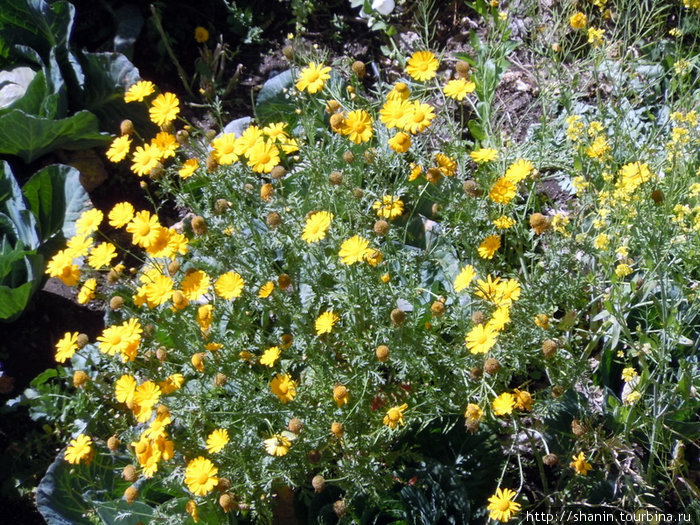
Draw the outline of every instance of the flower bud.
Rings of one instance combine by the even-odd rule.
[[[399,326],[405,321],[406,317],[406,313],[402,310],[398,308],[392,310],[390,316],[391,320],[394,325]]]
[[[277,165],[272,169],[270,173],[270,177],[273,179],[280,179],[285,176],[286,172],[285,168],[281,165]]]
[[[351,67],[352,70],[359,79],[363,79],[365,77],[366,73],[366,67],[364,63],[364,62],[358,60],[354,62],[353,63]]]
[[[380,219],[375,222],[374,227],[374,231],[377,235],[382,236],[386,235],[388,232],[390,227],[388,222],[386,220]]]
[[[120,309],[123,306],[124,302],[124,298],[120,296],[115,296],[110,299],[109,306],[111,310],[116,311]]]
[[[341,423],[337,422],[333,422],[331,426],[331,432],[335,437],[340,438],[344,433],[344,427]]]
[[[138,496],[138,491],[134,486],[130,486],[125,490],[124,495],[124,497],[127,503],[130,505],[135,501]]]
[[[112,452],[116,452],[118,449],[120,445],[120,441],[117,437],[113,435],[107,441],[107,445],[108,449]]]
[[[338,171],[334,171],[330,174],[329,178],[329,182],[333,185],[338,186],[336,185],[341,185],[343,179],[342,175],[343,174]]]
[[[89,339],[87,335],[88,334],[80,333],[77,338],[77,341],[76,341],[78,348],[82,349],[83,348],[89,343]]]
[[[232,510],[235,504],[234,500],[229,493],[223,493],[219,498],[219,504],[225,513],[227,513]]]
[[[445,313],[446,309],[444,302],[438,301],[434,301],[431,306],[431,313],[435,316],[439,317],[443,315]]]
[[[267,215],[266,222],[268,226],[272,229],[274,229],[282,223],[281,215],[277,212],[272,212]]]
[[[89,380],[89,376],[85,372],[81,370],[76,370],[73,375],[73,383],[74,387],[78,388],[82,388]]]
[[[557,455],[552,453],[550,453],[545,455],[542,459],[544,464],[550,467],[553,467],[558,463],[559,459]]]
[[[390,355],[390,351],[387,345],[379,345],[376,349],[375,353],[377,358],[380,362],[384,362],[388,360]]]
[[[343,153],[342,157],[345,162],[349,164],[353,162],[354,162],[355,158],[354,154],[350,151],[348,150]]]
[[[121,135],[131,135],[134,131],[134,126],[132,121],[128,119],[124,119],[120,124],[120,131]]]
[[[195,216],[191,221],[191,225],[193,232],[197,235],[204,235],[207,231],[207,226],[206,222],[204,218],[200,216]]]
[[[542,348],[543,353],[546,358],[553,358],[556,353],[557,347],[557,343],[550,339],[543,341]]]
[[[128,465],[123,468],[122,477],[128,482],[133,483],[138,479],[138,475],[134,466],[132,465]]]
[[[496,374],[500,369],[500,364],[498,360],[494,358],[488,358],[484,363],[484,371],[490,375]]]
[[[325,480],[323,476],[321,475],[317,475],[312,478],[312,486],[317,494],[323,491],[325,487]]]
[[[298,418],[292,418],[289,422],[287,427],[289,431],[293,432],[295,434],[299,434],[303,427],[302,421]]]

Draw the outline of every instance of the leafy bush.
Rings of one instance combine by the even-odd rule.
[[[150,81],[131,86],[124,99],[145,104],[162,131],[149,141],[128,132],[114,141],[107,154],[112,162],[128,160],[145,187],[170,198],[184,211],[181,222],[166,227],[154,211],[119,203],[108,214],[109,225],[125,230],[111,243],[96,240],[102,211],[87,210],[77,223],[77,235],[55,256],[47,270],[80,290],[84,302],[99,294],[109,300],[108,327],[94,343],[69,332],[56,345],[74,400],[67,409],[76,422],[71,441],[40,486],[40,510],[51,521],[236,522],[241,516],[268,521],[291,512],[294,500],[306,503],[309,518],[370,520],[362,508],[377,509],[375,517],[421,522],[442,517],[457,522],[485,518],[506,522],[523,510],[584,509],[601,505],[632,513],[640,509],[683,511],[697,518],[690,459],[699,437],[697,80],[686,75],[690,65],[643,70],[669,83],[670,89],[636,97],[631,81],[643,59],[622,62],[622,69],[605,60],[611,37],[592,25],[606,20],[603,9],[583,19],[559,12],[553,35],[544,36],[554,67],[562,66],[570,52],[585,53],[579,65],[609,87],[609,99],[573,102],[574,93],[541,92],[542,118],[521,143],[510,142],[502,119],[495,119],[500,81],[514,49],[505,13],[480,1],[474,6],[484,17],[490,35],[481,39],[475,32],[469,64],[444,56],[441,60],[420,43],[405,64],[400,80],[365,88],[365,64],[325,66],[323,56],[309,54],[302,69],[294,68],[267,82],[258,99],[256,119],[234,121],[219,134],[180,120],[180,102],[173,93],[159,93]],[[130,238],[131,255],[143,261],[141,268],[115,264]],[[555,36],[571,47],[551,46],[545,39]]]

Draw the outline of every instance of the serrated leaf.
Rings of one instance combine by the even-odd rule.
[[[84,149],[104,144],[110,140],[110,135],[98,132],[96,116],[88,111],[81,111],[70,117],[64,119],[56,120],[35,117],[20,110],[14,110],[0,117],[0,153],[5,154],[17,155],[28,163],[51,151],[61,148],[68,149]]]

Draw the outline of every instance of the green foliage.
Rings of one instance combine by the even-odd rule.
[[[55,246],[70,235],[78,213],[86,205],[87,195],[79,181],[79,172],[74,168],[61,165],[47,166],[33,175],[20,190],[8,163],[3,161],[0,182],[0,290],[3,300],[0,304],[0,320],[11,320],[23,311],[29,299],[42,282],[45,258]]]

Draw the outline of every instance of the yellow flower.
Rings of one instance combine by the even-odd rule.
[[[463,100],[468,93],[472,93],[476,87],[475,83],[463,78],[451,80],[443,87],[443,91],[446,96],[455,100]]]
[[[283,404],[293,400],[296,395],[296,382],[289,376],[285,374],[277,374],[270,383],[270,388],[273,394],[277,396]]]
[[[56,350],[55,359],[57,363],[62,363],[71,358],[78,349],[77,339],[79,334],[76,332],[72,333],[66,332],[62,338],[55,344]]]
[[[133,400],[137,384],[136,380],[132,375],[124,374],[119,378],[115,384],[115,396],[118,402],[124,403],[129,407],[133,405]]]
[[[186,179],[192,176],[199,166],[198,160],[195,158],[191,158],[186,160],[183,164],[183,166],[179,169],[178,174],[182,179]]]
[[[391,429],[395,429],[399,425],[406,425],[403,417],[403,413],[408,407],[407,403],[402,405],[393,407],[389,409],[383,419],[383,424],[391,428]]]
[[[97,286],[97,282],[95,278],[90,278],[84,283],[79,292],[77,298],[77,302],[80,304],[86,304],[94,298],[94,294]]]
[[[110,226],[117,228],[122,227],[129,223],[133,219],[134,213],[134,209],[130,202],[119,202],[112,208],[108,215],[109,222]]]
[[[394,100],[407,100],[410,95],[410,90],[407,85],[403,82],[397,82],[387,94],[386,99],[387,101]]]
[[[490,326],[482,324],[477,324],[470,331],[465,338],[465,342],[466,346],[472,354],[487,353],[496,343],[498,333]]]
[[[256,173],[270,173],[274,167],[278,165],[280,161],[278,148],[270,140],[264,141],[261,140],[248,150],[247,154],[248,158],[248,164]]]
[[[628,382],[632,381],[634,378],[638,376],[638,374],[635,368],[633,367],[627,367],[623,369],[621,377],[623,381]]]
[[[163,126],[171,122],[176,118],[180,111],[179,104],[179,100],[175,94],[169,92],[159,95],[155,98],[149,111],[151,121],[159,126]]]
[[[515,408],[516,400],[514,395],[508,392],[504,392],[492,401],[492,410],[494,415],[499,416],[511,414],[514,408]]]
[[[326,333],[330,333],[333,327],[339,319],[339,315],[332,311],[327,311],[319,315],[315,322],[315,328],[317,336]]]
[[[497,159],[499,154],[497,150],[492,148],[480,148],[473,151],[469,154],[473,161],[479,164],[486,163]]]
[[[520,504],[513,501],[517,494],[512,490],[507,488],[502,490],[499,486],[494,495],[489,498],[489,504],[487,508],[490,511],[489,518],[504,523],[510,520],[512,515],[520,510],[521,506]]]
[[[515,408],[519,410],[527,411],[531,410],[533,402],[532,397],[530,393],[526,391],[522,391],[518,389],[514,389]]]
[[[110,265],[113,258],[117,256],[115,248],[113,244],[104,242],[92,248],[88,259],[88,263],[92,268],[97,269]]]
[[[270,368],[274,366],[275,362],[279,359],[281,352],[279,346],[274,346],[265,350],[263,354],[260,359],[260,364],[270,367]]]
[[[345,118],[342,125],[341,132],[344,135],[348,136],[349,139],[356,144],[358,144],[369,141],[373,135],[372,120],[369,114],[363,110],[356,110],[348,113]]]
[[[468,288],[475,276],[475,268],[471,265],[467,265],[462,268],[457,276],[454,281],[454,287],[456,292],[460,292]]]
[[[74,236],[67,241],[67,245],[65,252],[70,255],[71,258],[83,257],[87,255],[92,245],[92,239],[89,235],[78,235]]]
[[[219,428],[213,431],[208,437],[206,443],[206,447],[209,453],[212,454],[217,453],[224,449],[224,448],[229,441],[229,436],[227,430]]]
[[[601,46],[604,42],[603,38],[605,31],[604,29],[597,29],[593,27],[589,27],[587,35],[588,37],[588,41],[593,47],[597,47]]]
[[[580,474],[586,476],[588,472],[592,469],[592,465],[586,461],[584,453],[580,452],[577,456],[573,456],[573,460],[570,464],[570,467],[575,469],[576,474]]]
[[[97,231],[103,219],[103,214],[100,210],[94,209],[89,209],[81,214],[75,224],[76,232],[81,235],[89,235]]]
[[[381,201],[375,201],[372,207],[377,211],[377,215],[384,218],[391,219],[401,216],[404,209],[404,204],[399,197],[395,197],[390,195],[383,196]]]
[[[586,15],[581,12],[577,12],[569,18],[569,22],[572,29],[577,30],[582,29],[586,27],[588,21]]]
[[[158,221],[158,217],[150,214],[148,210],[138,211],[127,227],[127,232],[132,234],[133,243],[141,247],[146,248],[152,244],[157,238],[161,227]]]
[[[478,251],[479,256],[485,259],[492,259],[494,255],[501,245],[501,239],[499,235],[491,235],[485,239],[479,246],[477,251]]]
[[[108,160],[115,163],[119,162],[125,158],[129,151],[131,143],[131,139],[126,135],[122,135],[124,136],[117,137],[111,144],[106,154]]]
[[[386,102],[380,110],[379,115],[380,113],[379,120],[389,129],[396,127],[403,128],[403,122],[405,117],[409,114],[411,105],[408,101],[399,98],[397,99],[391,99]]]
[[[227,300],[230,300],[241,296],[245,284],[243,278],[237,273],[232,271],[221,275],[217,280],[215,284],[215,289],[218,295]]]
[[[152,138],[151,145],[158,149],[161,159],[166,159],[175,156],[175,152],[178,148],[178,144],[174,135],[166,132],[159,132],[153,140]]]
[[[508,229],[515,225],[516,221],[513,219],[506,216],[501,216],[494,220],[493,223],[498,229]]]
[[[336,384],[333,389],[333,398],[339,408],[345,405],[349,402],[349,391],[344,385],[340,384]]]
[[[625,263],[619,263],[615,268],[614,273],[619,277],[625,277],[633,272],[632,268],[627,264]]]
[[[155,146],[151,144],[145,144],[136,148],[132,158],[133,162],[131,168],[133,172],[140,176],[148,175],[150,172],[160,164],[160,150]]]
[[[502,204],[508,204],[516,194],[517,188],[514,182],[510,179],[504,176],[497,180],[492,187],[489,193],[489,198],[494,202]]]
[[[199,496],[205,496],[215,488],[218,483],[218,478],[215,477],[218,472],[218,470],[211,461],[200,456],[188,463],[185,474],[185,482],[191,492]]]
[[[258,297],[261,298],[266,298],[270,296],[274,290],[274,282],[270,281],[267,281],[266,283],[261,286],[258,292]]]
[[[124,99],[127,103],[135,101],[140,102],[146,97],[150,96],[155,91],[155,87],[153,83],[149,81],[140,81],[133,85],[125,92]]]
[[[451,177],[456,173],[457,169],[457,162],[452,158],[442,153],[435,153],[435,159],[436,163],[441,172],[446,176]]]
[[[432,121],[435,117],[434,108],[428,104],[417,101],[413,101],[409,106],[408,110],[402,122],[402,128],[413,134],[421,133],[422,132],[431,125]]]
[[[548,329],[549,327],[549,319],[547,315],[545,314],[537,314],[534,318],[534,324],[540,328],[544,329]]]
[[[388,140],[388,144],[391,149],[398,153],[405,153],[410,148],[411,144],[411,138],[408,134],[403,132],[399,132],[392,137]]]
[[[207,292],[210,284],[210,278],[206,273],[200,270],[196,270],[192,271],[188,271],[180,286],[182,292],[187,299],[191,301],[196,301]]]
[[[253,148],[260,142],[264,142],[263,137],[263,132],[257,125],[250,125],[243,133],[240,138],[235,141],[235,155],[244,155],[248,158],[249,151]]]
[[[414,80],[421,81],[425,81],[430,80],[435,77],[436,72],[439,65],[438,61],[434,54],[428,51],[416,51],[407,62],[406,71]]]
[[[302,91],[306,90],[309,94],[314,94],[323,89],[326,79],[327,81],[330,77],[329,73],[332,68],[311,61],[308,66],[302,69],[297,80],[296,87],[298,90]]]
[[[292,443],[292,433],[284,431],[283,434],[276,434],[268,439],[264,440],[264,445],[267,453],[272,456],[281,457],[288,453]]]
[[[483,412],[481,408],[477,404],[469,403],[466,408],[465,415],[466,420],[480,421],[483,417]]]
[[[204,43],[208,41],[210,36],[208,30],[205,28],[201,26],[197,26],[195,29],[194,37],[197,43]]]
[[[350,265],[358,262],[362,262],[372,251],[369,247],[369,241],[357,235],[355,235],[342,243],[338,254],[343,264]]]
[[[609,245],[610,240],[608,235],[604,233],[600,233],[594,240],[593,244],[595,248],[602,250],[606,250]]]
[[[234,133],[224,133],[212,140],[211,145],[213,149],[213,156],[220,165],[228,165],[238,161],[238,155],[236,152],[236,148],[238,143]]]
[[[334,216],[332,213],[325,211],[320,211],[314,213],[307,218],[306,223],[301,238],[308,243],[311,243],[319,241],[325,238],[328,229]]]
[[[64,457],[66,461],[72,464],[78,464],[85,459],[87,463],[89,463],[93,453],[92,442],[91,437],[81,434],[71,441],[65,453]]]
[[[534,167],[530,161],[525,159],[518,159],[507,168],[504,177],[516,184],[520,182],[526,178],[534,171]]]
[[[195,523],[199,523],[199,517],[198,506],[194,500],[191,499],[186,502],[185,508],[186,512],[191,515],[192,518]]]

